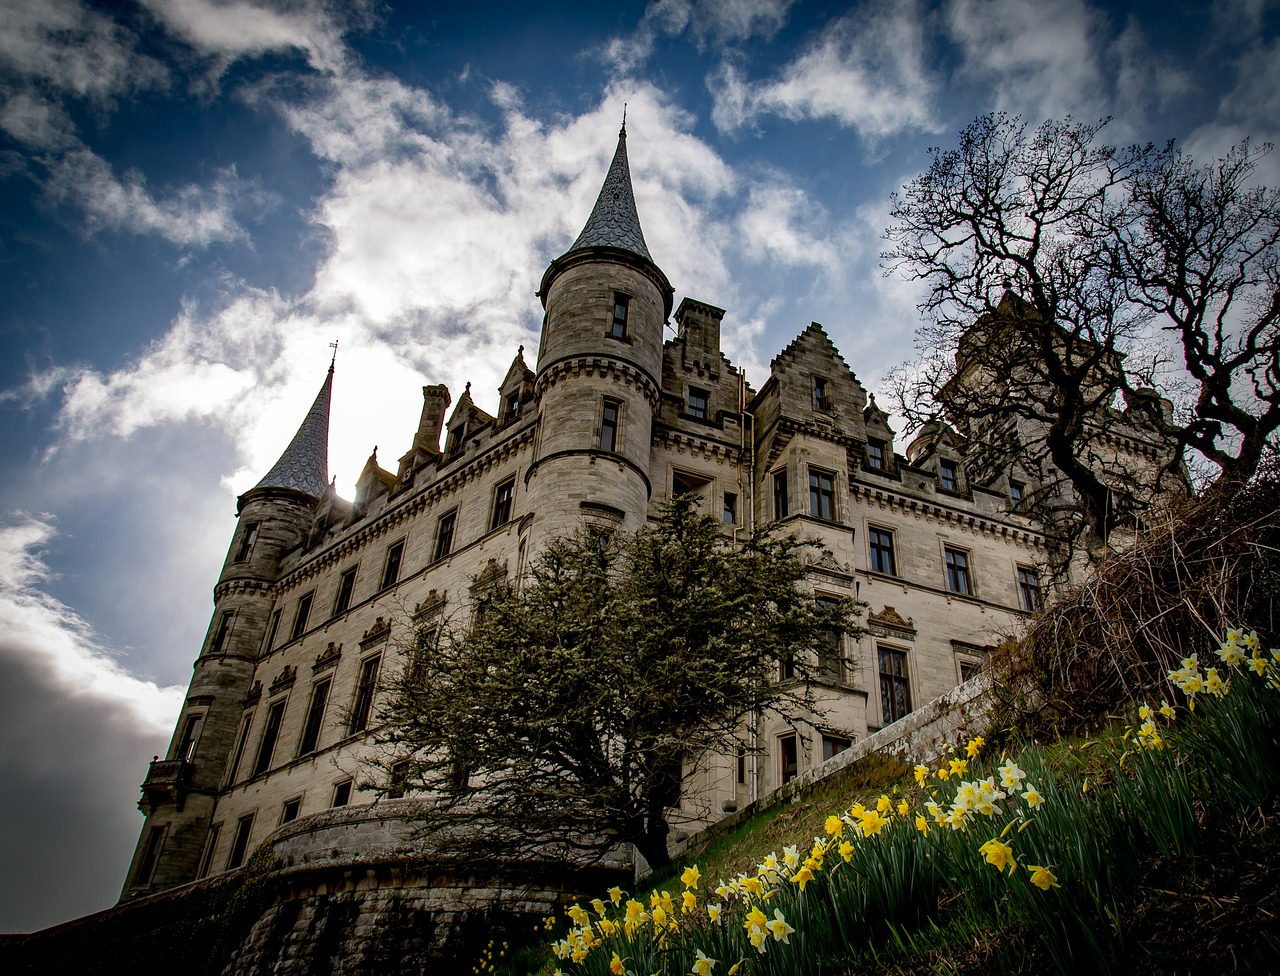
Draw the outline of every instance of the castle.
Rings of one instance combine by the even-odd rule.
[[[409,634],[468,611],[472,593],[496,576],[518,576],[549,539],[589,526],[632,532],[675,493],[693,492],[735,538],[770,520],[826,547],[808,568],[815,597],[857,597],[868,605],[865,636],[835,640],[819,666],[824,727],[795,727],[767,714],[744,732],[743,750],[704,762],[671,822],[687,829],[708,823],[799,775],[963,681],[982,667],[994,634],[1012,628],[1041,601],[1052,538],[1021,503],[1036,474],[1013,468],[975,482],[966,469],[963,439],[945,427],[931,426],[900,450],[884,411],[876,405],[820,326],[812,323],[778,354],[757,391],[720,350],[721,308],[685,296],[676,306],[672,286],[646,247],[631,187],[624,128],[598,200],[577,241],[547,267],[538,295],[545,310],[535,369],[517,352],[498,391],[496,414],[478,407],[468,386],[453,407],[445,386],[427,386],[417,435],[393,472],[369,458],[349,503],[332,492],[327,469],[327,429],[334,374],[332,366],[296,435],[271,470],[238,500],[238,524],[214,592],[214,611],[168,753],[149,765],[139,805],[146,818],[121,896],[126,901],[238,868],[257,845],[286,825],[342,808],[354,824],[371,799],[357,789],[378,711],[380,677],[400,669]],[[1150,461],[1156,449],[1136,435],[1123,449]],[[676,337],[664,341],[664,325],[674,316]],[[358,864],[359,849],[332,852]]]

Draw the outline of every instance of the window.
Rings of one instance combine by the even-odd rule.
[[[216,633],[209,652],[212,655],[219,655],[223,653],[232,625],[234,618],[234,613],[229,611],[223,613]]]
[[[182,736],[175,751],[173,758],[181,761],[192,762],[198,740],[203,718],[203,714],[194,714],[187,717]]]
[[[902,718],[911,711],[909,685],[907,673],[906,652],[879,647],[878,654],[882,708],[882,723],[886,726]]]
[[[786,471],[782,470],[775,473],[773,477],[773,489],[774,515],[775,519],[782,519],[788,515],[788,496]]]
[[[621,339],[626,338],[628,321],[630,296],[615,292],[614,299],[612,321],[610,335],[615,338]]]
[[[872,571],[883,575],[896,576],[896,563],[894,549],[894,539],[892,533],[886,530],[872,527],[869,531],[869,540]]]
[[[303,595],[299,600],[291,633],[291,640],[299,638],[305,632],[309,615],[314,597],[314,590]]]
[[[961,660],[959,664],[960,683],[963,684],[980,673],[982,669],[982,665],[978,662],[966,661]]]
[[[242,719],[233,757],[227,771],[226,779],[224,785],[229,785],[234,782],[246,748],[253,717],[253,712],[247,712]]]
[[[368,726],[380,665],[380,655],[366,659],[362,662],[349,730],[352,734],[364,731]]]
[[[230,870],[240,867],[244,861],[248,846],[254,818],[253,813],[239,819],[227,863],[226,868]]]
[[[787,650],[780,658],[779,665],[779,680],[784,681],[795,678],[796,674],[795,662],[793,654]]]
[[[457,513],[456,509],[443,515],[438,519],[434,557],[435,562],[442,559],[450,554],[453,546]]]
[[[515,481],[513,477],[499,485],[495,492],[491,525],[491,529],[495,529],[511,520],[515,488]]]
[[[394,585],[399,580],[404,550],[404,540],[400,540],[387,548],[381,585],[380,589],[386,589]]]
[[[780,783],[785,784],[794,779],[798,774],[798,755],[797,736],[793,733],[779,737],[779,763]]]
[[[725,492],[723,500],[723,523],[730,525],[737,524],[737,511],[738,499],[736,493]]]
[[[503,408],[502,423],[508,423],[518,418],[519,414],[520,402],[519,393],[515,392],[508,395],[505,399]]]
[[[301,796],[285,802],[283,808],[281,818],[281,824],[289,823],[298,818],[302,800]]]
[[[331,684],[331,680],[327,679],[316,683],[313,687],[306,720],[297,755],[302,756],[312,752],[316,749],[323,721],[324,713]]]
[[[270,768],[274,750],[279,734],[286,702],[285,698],[271,704],[269,710],[253,771],[253,775],[261,774]]]
[[[707,419],[710,392],[690,386],[686,403],[686,415],[698,419]]]
[[[1020,510],[1024,500],[1025,486],[1022,482],[1010,481],[1009,490],[1010,507],[1014,510]]]
[[[234,560],[240,562],[244,561],[248,559],[258,535],[260,524],[256,522],[252,522],[247,524]]]
[[[830,473],[811,469],[809,474],[810,512],[812,516],[830,521],[834,519],[834,475]]]
[[[827,380],[823,377],[814,377],[814,406],[816,410],[823,411],[827,411],[831,409],[831,405],[827,391]]]
[[[968,554],[961,550],[945,547],[947,586],[951,592],[963,595],[972,595],[972,591],[968,563]]]
[[[939,469],[940,483],[942,488],[947,491],[954,492],[958,491],[958,471],[956,462],[948,459],[941,459],[939,463]]]
[[[352,781],[349,779],[335,785],[331,805],[333,807],[339,807],[347,805],[350,801],[352,786]]]
[[[712,494],[712,481],[706,478],[677,471],[673,473],[672,484],[672,497],[689,494],[696,495],[699,499],[710,498]]]
[[[867,445],[867,462],[868,468],[881,471],[885,471],[885,443],[879,440],[869,439]]]
[[[823,734],[822,738],[823,752],[823,762],[827,761],[831,759],[835,756],[851,748],[853,742],[849,739],[844,737]]]
[[[736,752],[736,780],[737,784],[742,785],[746,783],[746,748],[743,746],[738,746]]]
[[[1041,601],[1041,594],[1038,573],[1034,568],[1018,566],[1017,571],[1017,579],[1020,603],[1024,611],[1033,612],[1039,609]]]
[[[149,885],[152,879],[163,845],[168,825],[151,827],[147,841],[134,878],[133,885],[137,887]]]
[[[282,615],[282,608],[277,608],[272,613],[262,649],[264,653],[270,652],[274,643],[279,627],[280,622]]]
[[[839,630],[832,629],[824,632],[822,645],[819,650],[818,657],[819,678],[836,683],[842,679],[842,636]],[[838,601],[834,597],[818,596],[816,602],[820,608],[825,609],[835,606]]]
[[[221,824],[215,824],[209,828],[204,849],[196,876],[198,880],[208,876],[220,833]]]
[[[353,594],[357,571],[357,567],[352,567],[341,574],[333,611],[333,616],[337,616],[345,612],[350,606]]]
[[[401,760],[394,763],[390,771],[387,797],[392,798],[402,798],[405,794],[410,768],[408,761]]]
[[[600,441],[600,450],[611,452],[617,451],[618,441],[618,432],[620,409],[620,401],[606,397],[603,402]]]
[[[445,453],[447,457],[451,458],[461,453],[465,444],[467,429],[465,420],[457,425],[448,429],[446,440]]]

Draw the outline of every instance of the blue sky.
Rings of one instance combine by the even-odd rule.
[[[211,588],[234,525],[234,499],[271,465],[304,415],[339,340],[329,467],[345,495],[375,444],[386,466],[409,446],[424,384],[443,382],[496,410],[496,387],[519,344],[535,350],[541,310],[533,295],[547,262],[573,242],[601,185],[626,101],[630,160],[646,241],[678,293],[725,307],[724,349],[758,387],[773,355],[812,320],[822,322],[868,389],[912,355],[916,296],[910,283],[881,274],[878,259],[890,196],[978,113],[1003,109],[1029,118],[1111,116],[1111,142],[1175,140],[1205,161],[1244,136],[1274,142],[1280,123],[1279,8],[1266,0],[1106,4],[1075,0],[956,0],[846,4],[742,0],[522,5],[156,0],[99,4],[68,0],[0,0],[0,452],[0,726],[3,730],[0,931],[39,928],[113,903],[142,820],[134,807],[148,758],[164,748],[211,610]],[[1280,164],[1269,156],[1262,177],[1274,186]]]

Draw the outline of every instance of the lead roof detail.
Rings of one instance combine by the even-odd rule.
[[[616,151],[594,208],[581,233],[569,251],[598,246],[612,247],[630,251],[652,261],[643,237],[632,188],[626,146],[625,124],[620,132]]]
[[[286,488],[300,491],[317,498],[324,497],[329,487],[327,459],[329,418],[333,370],[332,365],[310,409],[292,440],[275,464],[255,488]]]

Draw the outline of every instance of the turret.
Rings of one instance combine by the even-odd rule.
[[[283,557],[304,543],[318,505],[329,491],[327,464],[329,411],[333,372],[332,365],[308,414],[284,453],[261,482],[238,498],[238,523],[214,593],[214,611],[169,750],[151,762],[139,805],[146,818],[121,901],[169,888],[198,878],[220,787],[232,772],[227,768],[257,661],[271,649],[280,614],[273,609],[271,591]]]
[[[534,386],[541,418],[535,459],[526,476],[528,510],[535,514],[531,530],[536,549],[553,536],[569,534],[581,526],[586,516],[601,515],[627,529],[637,528],[644,520],[652,492],[648,474],[653,419],[659,402],[664,324],[672,311],[673,292],[668,280],[649,254],[641,229],[630,178],[624,124],[605,182],[585,227],[569,250],[549,264],[538,293],[545,310]]]

